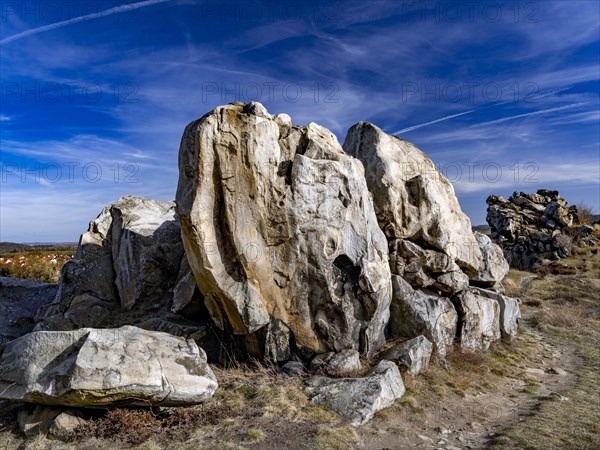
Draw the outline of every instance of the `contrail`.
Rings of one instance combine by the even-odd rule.
[[[172,0],[147,0],[139,2],[121,5],[96,13],[89,14],[58,22],[48,25],[35,28],[19,33],[13,35],[0,40],[0,44],[6,44],[25,37],[77,23],[128,11],[152,5],[166,2]]]
[[[428,122],[409,127],[395,132],[390,134],[395,135],[407,132],[420,128],[447,120],[467,114],[474,112],[476,110],[471,110],[456,114],[450,115]]]
[[[474,127],[487,125],[500,123],[512,120],[519,118],[540,115],[563,110],[575,108],[581,106],[586,105],[586,103],[575,103],[569,105],[531,112],[497,119],[490,121],[478,123],[474,125]]]

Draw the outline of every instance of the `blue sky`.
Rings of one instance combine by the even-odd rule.
[[[348,128],[358,121],[369,121],[420,146],[453,183],[462,206],[475,225],[485,223],[485,199],[491,192],[508,196],[515,190],[558,189],[572,203],[584,202],[599,212],[600,146],[600,1],[520,1],[501,2],[378,1],[310,2],[154,0],[144,1],[0,1],[1,102],[0,121],[1,130],[0,241],[75,241],[103,206],[128,193],[164,200],[174,199],[177,180],[177,151],[184,126],[218,105],[234,101],[261,101],[272,113],[287,112],[297,124],[316,122],[331,129],[342,143]]]

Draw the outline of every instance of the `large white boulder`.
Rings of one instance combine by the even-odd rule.
[[[189,125],[183,134],[179,155],[180,175],[176,199],[187,257],[213,319],[223,328],[230,327],[238,334],[247,336],[249,340],[275,342],[262,332],[274,319],[284,323],[298,348],[315,353],[355,349],[369,355],[384,343],[384,329],[388,321],[391,292],[386,238],[379,228],[360,162],[345,154],[334,135],[328,130],[313,123],[306,126],[293,126],[286,115],[271,116],[259,103],[234,103],[219,107]],[[270,353],[287,354],[271,348]]]
[[[476,291],[467,290],[460,293],[454,297],[454,302],[459,318],[459,325],[458,334],[462,351],[470,351],[487,350],[493,341],[500,339],[501,335],[500,328],[500,307],[498,301],[492,298],[480,296],[475,293]]]
[[[508,262],[505,258],[502,249],[490,239],[487,235],[478,232],[474,232],[475,236],[482,254],[482,265],[475,275],[471,279],[475,284],[486,287],[492,287],[503,280],[508,273],[510,268]]]

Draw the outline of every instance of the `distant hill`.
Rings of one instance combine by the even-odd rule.
[[[490,226],[486,224],[487,225],[478,225],[472,226],[472,230],[475,231],[477,231],[483,234],[490,235],[491,233],[491,228]]]
[[[77,248],[77,243],[35,243],[31,244],[8,242],[0,242],[0,255],[17,253],[38,252],[74,252]]]

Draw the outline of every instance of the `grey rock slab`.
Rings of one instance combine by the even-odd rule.
[[[0,277],[0,347],[4,344],[14,339],[24,335],[32,331],[35,325],[35,318],[38,310],[47,308],[54,301],[58,288],[57,284],[40,283],[35,281],[16,278]]]
[[[192,341],[159,332],[143,330],[129,325],[116,329],[92,329],[86,328],[72,331],[34,332],[14,340],[7,344],[0,361],[0,399],[45,404],[84,407],[118,405],[162,405],[167,406],[188,405],[200,403],[212,397],[217,387],[216,378],[207,363],[205,353]]]

